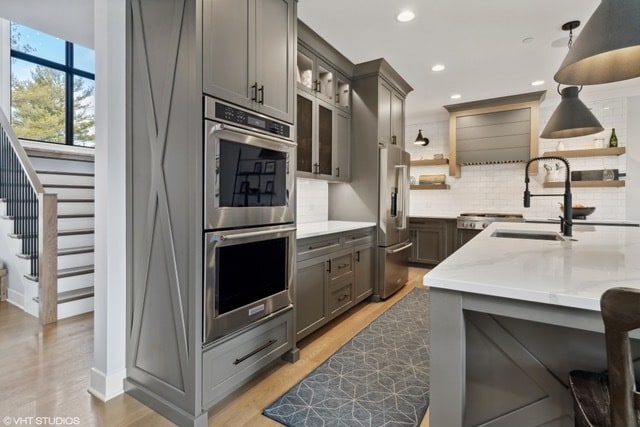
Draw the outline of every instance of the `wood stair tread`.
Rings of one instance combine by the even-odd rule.
[[[71,235],[88,234],[94,234],[95,230],[92,228],[86,228],[84,229],[80,229],[60,230],[58,232],[58,236],[67,236]]]
[[[76,218],[93,218],[95,214],[91,213],[86,213],[84,214],[61,214],[57,215],[57,218],[69,219]]]
[[[94,177],[94,173],[74,172],[59,171],[43,170],[37,170],[36,173],[39,174],[63,175],[68,176],[79,176]]]
[[[60,203],[94,203],[96,199],[92,198],[58,198],[57,202]]]
[[[82,299],[89,298],[94,296],[94,287],[92,286],[69,291],[61,292],[57,295],[57,303],[60,304],[66,303]],[[39,297],[34,297],[33,300],[39,303]]]
[[[94,265],[93,264],[89,265],[60,269],[58,271],[58,278],[70,277],[73,276],[92,273],[94,272]]]
[[[45,188],[62,188],[81,189],[94,189],[94,185],[89,185],[69,184],[43,184],[42,186]]]
[[[86,274],[94,273],[94,265],[87,265],[83,266],[73,267],[61,269],[58,270],[58,276],[57,274],[58,279],[62,278],[69,277]],[[23,276],[31,281],[38,282],[38,276],[34,276],[32,275],[28,274]]]
[[[90,246],[82,246],[63,249],[59,249],[58,252],[58,256],[72,255],[74,254],[87,253],[94,252],[95,249],[93,245],[88,245]]]

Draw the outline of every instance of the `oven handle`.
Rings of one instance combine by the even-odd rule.
[[[257,132],[223,123],[216,123],[210,128],[209,137],[218,132],[226,131],[231,132],[235,132],[247,135],[266,140],[280,144],[284,144],[293,147],[297,146],[297,144],[287,139],[277,137],[267,134]]]
[[[213,241],[223,241],[244,238],[249,238],[259,236],[279,233],[296,231],[296,227],[288,227],[286,228],[282,228],[269,230],[265,230],[246,233],[237,234],[221,235],[223,234],[213,236]]]

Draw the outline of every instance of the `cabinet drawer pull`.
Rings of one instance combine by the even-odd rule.
[[[308,250],[315,250],[319,249],[324,248],[335,245],[335,243],[334,242],[330,242],[325,244],[317,246],[310,246],[309,245]]]
[[[329,260],[327,262],[327,269],[326,271],[330,273],[331,273],[332,269],[332,262],[333,261]]]
[[[264,84],[263,86],[262,84],[258,90],[259,94],[260,92],[260,96],[258,102],[258,103],[262,105],[264,104]]]
[[[277,339],[271,339],[264,344],[250,353],[242,357],[235,359],[234,363],[232,364],[237,365],[241,363],[252,356],[265,349],[277,342]]]
[[[335,170],[336,168],[336,175],[334,176],[339,177],[340,177],[340,167],[336,167]]]
[[[338,269],[341,269],[349,266],[349,264],[347,263],[342,264],[338,265]]]
[[[252,95],[251,100],[254,102],[258,101],[257,100],[257,82],[255,82],[254,85],[251,86],[252,91]]]
[[[336,299],[338,300],[336,301],[341,302],[345,300],[345,299],[349,297],[349,294],[344,294],[342,295]]]

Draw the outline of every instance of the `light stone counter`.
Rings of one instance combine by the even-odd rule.
[[[559,232],[559,224],[505,223],[493,223],[485,230],[424,276],[424,284],[433,288],[440,288],[474,293],[599,311],[599,298],[606,289],[616,286],[640,287],[640,228],[624,227],[575,225],[573,229],[573,239],[566,241],[553,241],[491,237],[496,230],[511,230]]]
[[[298,224],[297,227],[296,238],[300,239],[324,235],[374,227],[377,223],[373,222],[347,221],[320,221],[322,222],[317,222]]]
[[[580,225],[573,228],[573,240],[556,241],[492,237],[493,232],[513,230],[527,233],[559,231],[559,224],[511,223],[494,223],[424,276],[424,284],[430,287],[431,356],[430,401],[430,426],[526,426],[564,427],[573,426],[573,408],[567,385],[569,372],[575,368],[602,372],[607,366],[599,298],[605,290],[614,286],[640,287],[640,229],[635,227],[595,226]],[[639,341],[631,343],[636,355],[640,349]],[[640,372],[640,362],[636,362],[636,372]]]

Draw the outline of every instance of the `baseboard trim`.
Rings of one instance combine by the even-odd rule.
[[[88,392],[99,399],[105,402],[123,393],[124,393],[124,380],[126,377],[126,369],[123,369],[109,375],[107,375],[95,368],[91,368],[90,379],[90,385],[88,389]]]
[[[24,311],[24,294],[18,292],[13,289],[9,288],[7,290],[7,302],[19,308]]]

